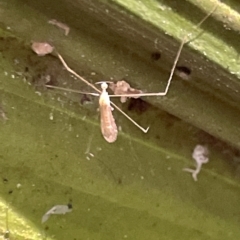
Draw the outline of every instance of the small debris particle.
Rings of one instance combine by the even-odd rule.
[[[88,95],[87,97],[87,94],[83,94],[80,100],[80,102],[83,106],[84,103],[88,103],[92,101],[91,100]]]
[[[34,92],[39,96],[43,95],[42,94],[41,92],[37,91]]]
[[[7,178],[3,178],[3,182],[6,183],[8,182],[8,179]]]
[[[208,162],[209,160],[208,155],[209,157],[209,152],[207,147],[200,145],[196,145],[196,146],[193,151],[192,156],[192,157],[196,162],[196,169],[185,168],[182,170],[188,172],[192,173],[192,178],[193,176],[194,181],[198,181],[197,176],[201,170],[202,164],[204,164]]]
[[[14,60],[14,64],[17,65],[19,64],[19,61],[16,57]]]
[[[3,121],[6,122],[8,119],[5,112],[4,111],[0,105],[0,116]]]
[[[59,28],[64,30],[65,34],[66,37],[68,35],[70,31],[70,27],[68,26],[64,23],[60,22],[55,19],[52,19],[48,21],[48,23],[53,25]]]
[[[3,236],[3,240],[10,240],[10,231],[8,230],[6,230]]]
[[[124,96],[122,96],[120,99],[121,102],[124,103],[127,101],[127,98],[139,98],[139,96],[131,96],[131,94],[141,94],[142,92],[141,90],[135,89],[130,86],[126,81],[122,80],[123,81],[119,81],[116,83],[111,83],[110,82],[109,87],[113,92],[116,95],[126,95]],[[129,95],[129,96],[125,96],[127,95]]]
[[[22,186],[19,182],[16,186],[19,190]]]
[[[70,204],[66,204],[68,205],[56,205],[53,207],[43,215],[42,219],[42,223],[46,222],[50,216],[50,215],[55,214],[65,214],[72,211],[72,205]]]
[[[53,119],[53,115],[52,111],[49,115],[49,119],[52,121]]]
[[[33,42],[31,48],[38,56],[44,56],[50,53],[52,53],[52,52],[54,48],[54,47],[49,44],[50,43],[44,42]]]

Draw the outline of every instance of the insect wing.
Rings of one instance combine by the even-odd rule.
[[[116,141],[118,132],[116,124],[112,114],[112,109],[110,105],[109,96],[102,93],[99,100],[100,108],[101,127],[102,134],[103,136],[107,142],[111,143]]]

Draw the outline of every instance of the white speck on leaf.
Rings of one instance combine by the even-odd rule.
[[[52,111],[49,115],[49,119],[52,120],[53,120],[53,115]]]

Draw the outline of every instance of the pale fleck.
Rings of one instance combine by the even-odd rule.
[[[18,65],[19,64],[19,60],[15,58],[14,60],[14,64]]]
[[[36,93],[39,97],[40,95],[41,97],[42,93],[38,91],[35,91],[35,95]]]
[[[53,115],[52,111],[49,115],[49,119],[52,120],[53,120]]]
[[[72,205],[70,204],[66,205],[56,205],[53,207],[43,215],[42,219],[42,223],[46,222],[50,216],[50,215],[55,214],[65,214],[72,211]]]
[[[68,27],[65,23],[60,22],[55,19],[52,19],[48,21],[48,23],[58,27],[59,28],[63,30],[64,30],[66,37],[69,33],[70,29],[69,25]]]
[[[197,181],[197,176],[201,170],[202,164],[207,163],[209,160],[208,155],[209,157],[209,152],[207,147],[206,146],[198,145],[194,148],[192,155],[192,157],[196,162],[196,169],[185,168],[182,170],[188,172],[192,173],[192,178],[193,176],[194,181]]]
[[[45,56],[47,54],[52,53],[52,52],[54,48],[54,47],[49,44],[50,43],[44,42],[33,42],[31,47],[34,52],[39,56]]]
[[[4,122],[8,120],[8,117],[7,117],[5,112],[0,105],[0,116],[3,120]]]

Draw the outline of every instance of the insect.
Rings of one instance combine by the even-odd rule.
[[[66,204],[68,205],[56,205],[54,206],[48,211],[43,215],[41,222],[43,223],[47,221],[50,216],[50,215],[57,214],[65,214],[72,211],[72,205],[70,204]]]
[[[58,56],[63,65],[67,70],[68,71],[98,92],[99,93],[87,93],[94,96],[99,96],[101,127],[102,134],[106,141],[110,143],[114,142],[116,141],[118,132],[116,124],[112,114],[112,110],[111,105],[116,109],[119,111],[135,125],[145,133],[148,131],[149,127],[145,129],[137,123],[124,112],[116,105],[112,102],[111,102],[109,97],[112,96],[108,94],[106,90],[108,86],[106,82],[101,82],[102,91],[101,91],[96,87],[85,79],[72,70],[66,63],[62,57],[58,52],[57,54]],[[63,88],[50,85],[45,85],[49,88],[79,93],[84,93],[76,90]],[[132,93],[131,95],[128,95],[128,97],[132,97]],[[114,96],[119,96],[117,95],[112,95]]]
[[[207,147],[205,146],[200,145],[196,145],[196,146],[193,151],[192,156],[192,157],[196,162],[196,169],[185,168],[182,170],[191,173],[192,173],[192,178],[193,176],[194,181],[197,181],[197,176],[200,172],[202,167],[202,164],[205,164],[209,162],[209,152]]]
[[[163,92],[151,93],[141,93],[136,94],[132,93],[124,95],[123,94],[119,95],[108,95],[106,90],[108,86],[106,82],[101,83],[102,92],[96,87],[74,71],[69,67],[61,55],[58,52],[57,55],[58,57],[67,71],[75,76],[93,89],[99,93],[89,93],[95,96],[99,96],[99,100],[101,120],[101,130],[103,136],[107,142],[111,143],[116,141],[118,132],[116,124],[114,118],[112,114],[112,109],[111,105],[120,112],[127,118],[136,126],[146,134],[149,128],[148,126],[146,129],[141,126],[131,118],[112,102],[111,102],[109,97],[132,97],[155,96],[165,96],[168,92],[174,72],[184,45],[188,42],[189,34],[187,34],[182,40],[178,50],[169,76],[165,90]],[[82,92],[70,89],[67,89],[49,85],[45,85],[48,87],[71,92],[82,93]],[[213,8],[213,10],[195,27],[199,27],[216,9],[217,5]]]

